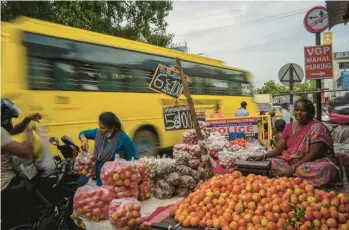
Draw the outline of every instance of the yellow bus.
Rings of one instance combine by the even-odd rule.
[[[185,74],[189,76],[190,86],[196,109],[204,109],[207,117],[212,112],[216,104],[220,104],[221,110],[226,117],[233,116],[242,101],[247,101],[249,114],[257,114],[257,108],[253,101],[250,75],[247,71],[226,66],[221,61],[134,41],[28,18],[21,17],[10,23],[2,23],[2,49],[1,54],[2,96],[13,100],[22,110],[24,114],[39,112],[44,115],[49,135],[59,137],[66,135],[71,136],[77,142],[79,131],[97,127],[99,114],[104,111],[111,111],[117,114],[124,123],[125,131],[134,141],[139,155],[156,155],[161,148],[168,148],[181,142],[181,135],[183,131],[166,132],[162,115],[162,107],[187,103],[183,94],[178,101],[165,95],[152,91],[148,87],[157,65],[175,66],[175,57],[181,58]]]

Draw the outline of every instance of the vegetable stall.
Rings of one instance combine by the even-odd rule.
[[[107,162],[101,170],[103,185],[99,187],[90,183],[78,189],[74,197],[74,212],[71,217],[88,230],[105,229],[160,228],[161,222],[165,229],[187,228],[252,229],[349,229],[349,197],[342,193],[328,192],[314,188],[309,182],[294,178],[275,178],[238,171],[236,167],[240,160],[245,160],[249,157],[266,154],[266,149],[258,144],[257,117],[207,120],[198,118],[193,106],[185,76],[178,63],[177,69],[160,66],[154,76],[150,87],[175,98],[179,96],[183,89],[189,103],[185,106],[179,105],[163,108],[165,130],[183,130],[182,141],[173,147],[173,157],[145,157],[138,160],[128,161],[116,158],[114,162]],[[74,168],[79,174],[92,176],[95,166],[94,154],[80,153]],[[166,74],[167,83],[174,82],[173,86],[160,83],[157,77]]]

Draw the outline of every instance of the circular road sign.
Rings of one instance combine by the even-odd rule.
[[[304,73],[302,68],[297,64],[293,63],[289,63],[285,65],[279,70],[278,76],[280,83],[286,86],[290,86],[291,78],[291,72],[293,76],[293,86],[296,86],[303,81],[304,77]]]
[[[325,7],[321,6],[316,6],[318,7],[314,7],[308,11],[304,18],[304,25],[306,29],[310,32],[315,33],[320,33],[324,31],[329,27],[328,22],[328,15],[327,10]]]

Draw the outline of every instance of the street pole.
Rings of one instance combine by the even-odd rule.
[[[290,104],[292,107],[293,109],[293,93],[294,77],[293,79],[294,68],[292,64],[290,66],[290,93],[291,91],[290,98]],[[290,122],[293,122],[293,116],[290,116]]]
[[[316,117],[317,115],[317,120],[321,121],[321,106],[322,108],[321,101],[321,92],[318,92],[316,95],[316,108],[317,112]],[[316,45],[321,45],[321,33],[317,32],[316,35]],[[316,87],[317,89],[321,89],[322,88],[322,84],[321,79],[316,79]]]

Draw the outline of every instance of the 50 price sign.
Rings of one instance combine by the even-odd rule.
[[[178,130],[189,129],[193,127],[192,117],[192,113],[187,105],[181,105],[179,106],[167,107],[163,108],[163,114],[165,129],[167,131],[173,131]]]
[[[169,96],[176,98],[178,98],[181,94],[183,90],[183,85],[180,77],[178,72],[175,69],[169,68],[163,65],[159,64],[154,74],[151,82],[150,83],[149,88],[157,92],[163,93]]]

